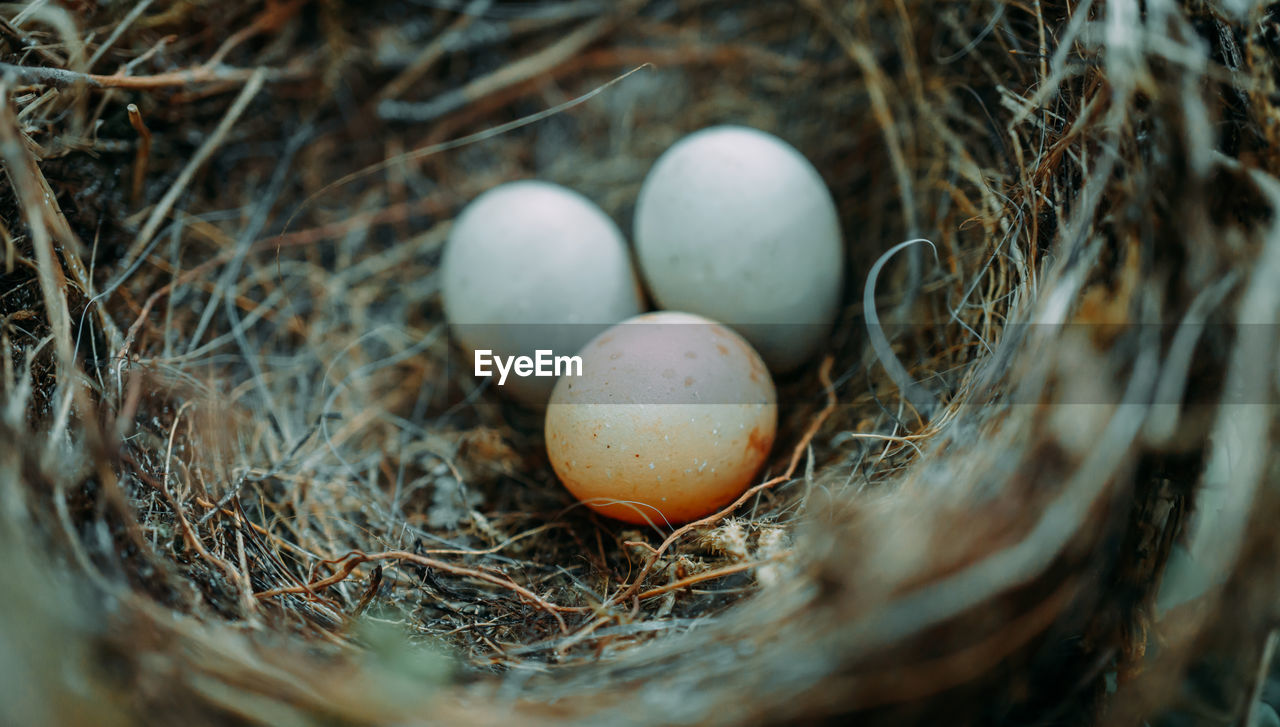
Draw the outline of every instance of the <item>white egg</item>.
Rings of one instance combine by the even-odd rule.
[[[638,261],[655,301],[663,308],[688,311],[727,323],[746,336],[776,373],[793,369],[812,356],[826,338],[838,309],[843,274],[844,252],[835,203],[818,172],[796,149],[774,136],[745,126],[718,126],[692,133],[675,144],[658,159],[643,183],[637,203],[634,228]]]
[[[476,351],[488,350],[497,357],[532,356],[539,348],[570,357],[602,329],[641,312],[640,292],[624,239],[616,224],[590,200],[571,190],[541,181],[518,181],[497,186],[474,199],[455,220],[443,253],[440,270],[444,310],[454,336],[466,351],[465,366],[470,373]],[[527,405],[544,407],[556,378],[512,375],[498,389]]]

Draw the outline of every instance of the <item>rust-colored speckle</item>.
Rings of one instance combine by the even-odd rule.
[[[596,341],[596,347],[604,347],[613,340],[613,336],[606,336]]]
[[[695,381],[693,377],[689,376],[684,379],[684,387],[691,387]]]
[[[759,376],[757,370],[753,367],[749,373],[750,380],[754,382],[759,382]]]
[[[687,351],[685,354],[685,358],[690,359],[696,359],[697,355],[695,351]]]
[[[771,442],[760,434],[758,427],[753,427],[748,437],[747,448],[747,452],[758,452],[761,457],[767,456]]]
[[[718,343],[716,345],[717,349],[722,356],[728,356],[730,352],[728,348],[722,344]]]

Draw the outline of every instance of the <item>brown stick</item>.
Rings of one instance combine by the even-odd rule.
[[[132,103],[127,106],[129,121],[139,136],[139,142],[135,156],[131,192],[131,202],[135,207],[140,203],[152,144],[151,134],[142,117],[137,105]]]

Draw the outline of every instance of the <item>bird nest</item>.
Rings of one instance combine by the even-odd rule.
[[[855,715],[866,724],[1222,724],[1261,713],[1275,624],[1276,410],[1280,257],[1279,166],[1280,10],[1225,0],[655,2],[333,2],[122,3],[64,0],[6,7],[0,27],[0,147],[9,184],[2,188],[0,514],[6,585],[0,592],[0,704],[20,724],[798,723]],[[764,128],[798,147],[822,173],[839,206],[849,262],[844,308],[820,359],[778,381],[780,421],[774,452],[756,483],[734,507],[683,528],[624,526],[574,504],[546,463],[539,416],[498,397],[458,365],[440,314],[436,269],[451,220],[467,201],[500,182],[534,176],[582,191],[628,229],[635,195],[651,162],[682,134],[722,122]]]

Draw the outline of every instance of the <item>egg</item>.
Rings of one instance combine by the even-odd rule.
[[[562,376],[555,386],[545,414],[545,441],[551,465],[564,486],[583,503],[606,516],[633,523],[676,524],[704,517],[729,504],[747,488],[768,455],[775,437],[777,416],[775,387],[765,364],[749,343],[730,329],[704,317],[680,312],[659,312],[634,317],[604,331],[581,350],[582,376]]]
[[[791,370],[810,358],[827,337],[840,302],[844,252],[836,206],[820,175],[807,159],[787,143],[768,133],[741,126],[716,126],[690,134],[669,148],[652,167],[640,190],[634,217],[634,237],[639,266],[659,307],[696,313],[731,325],[753,343],[776,373]]]
[[[454,337],[466,351],[468,371],[477,352],[490,351],[492,357],[532,356],[539,348],[565,355],[574,353],[602,329],[642,311],[639,284],[621,231],[603,211],[582,195],[564,187],[540,181],[516,181],[495,187],[477,197],[457,216],[446,242],[439,270],[444,311]],[[547,376],[509,376],[501,386],[494,382],[499,390],[534,408],[544,406],[555,379]]]

